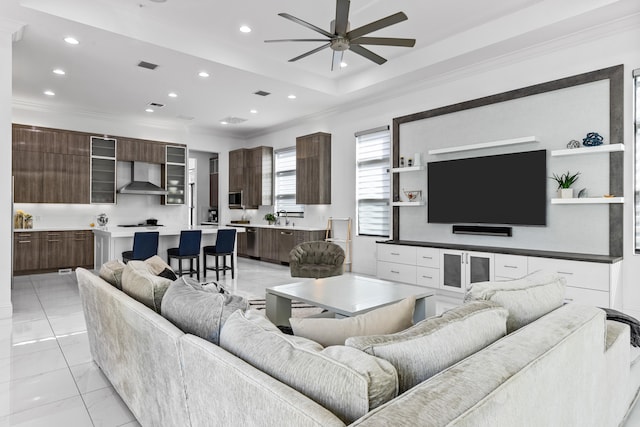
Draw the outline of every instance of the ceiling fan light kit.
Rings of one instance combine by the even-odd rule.
[[[415,46],[415,39],[403,38],[363,37],[373,32],[407,20],[406,14],[399,12],[350,31],[348,18],[350,6],[350,0],[336,0],[336,17],[331,23],[331,33],[287,13],[279,13],[280,16],[310,29],[326,37],[326,39],[292,39],[264,40],[268,43],[279,42],[323,42],[324,44],[289,60],[289,62],[294,62],[304,58],[327,48],[333,50],[331,69],[340,68],[344,52],[349,50],[379,65],[384,64],[387,60],[361,45],[371,45],[409,47]]]

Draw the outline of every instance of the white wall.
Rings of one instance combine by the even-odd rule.
[[[355,216],[354,188],[355,178],[355,132],[390,124],[393,118],[574,75],[620,64],[625,64],[625,97],[624,104],[625,126],[625,194],[627,201],[624,208],[625,249],[624,254],[624,311],[640,314],[640,287],[635,285],[636,278],[640,276],[640,263],[633,251],[633,170],[632,93],[631,70],[640,67],[640,49],[636,46],[640,36],[640,25],[633,28],[611,28],[608,36],[585,40],[570,37],[557,42],[535,47],[510,56],[483,63],[425,82],[421,85],[401,88],[398,96],[375,101],[364,102],[336,114],[298,122],[290,127],[252,138],[249,142],[251,146],[268,145],[278,148],[294,145],[296,136],[322,131],[332,133],[332,205],[328,207],[308,207],[304,221],[311,224],[324,224],[328,216]],[[375,275],[375,239],[368,237],[354,237],[353,271]],[[585,232],[589,232],[589,220],[577,217],[584,226]],[[579,37],[589,37],[587,32]]]

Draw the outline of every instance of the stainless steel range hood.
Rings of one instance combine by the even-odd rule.
[[[122,187],[118,191],[118,193],[125,194],[150,195],[166,195],[168,191],[150,182],[150,172],[152,167],[159,167],[159,165],[143,162],[131,162],[131,182]]]

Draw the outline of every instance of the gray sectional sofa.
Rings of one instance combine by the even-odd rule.
[[[604,312],[596,308],[576,305],[565,305],[514,331],[406,391],[352,420],[338,414],[224,349],[223,341],[238,339],[222,328],[221,346],[184,332],[152,309],[137,301],[88,270],[77,268],[77,275],[92,356],[142,426],[345,426],[577,426],[617,426],[623,422],[640,386],[640,365],[634,361],[630,347],[628,326],[606,320]],[[335,391],[337,401],[349,406],[357,393]],[[236,342],[239,352],[247,342]],[[380,366],[386,369],[388,363],[380,360]]]

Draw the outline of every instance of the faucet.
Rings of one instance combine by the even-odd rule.
[[[280,214],[283,213],[285,214],[285,225],[289,225],[288,214],[286,210],[282,209],[278,211],[278,217],[280,217]],[[280,218],[278,218],[278,226],[280,223]]]

